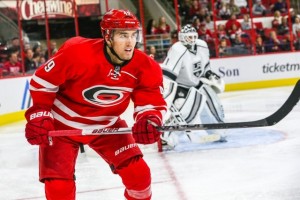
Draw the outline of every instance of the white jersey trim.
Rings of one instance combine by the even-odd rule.
[[[115,116],[104,116],[90,117],[82,116],[75,112],[69,108],[67,106],[57,99],[56,98],[53,104],[62,111],[66,114],[71,117],[76,117],[90,120],[98,122],[105,121],[103,120],[115,121],[119,118]]]
[[[136,79],[138,78],[128,72],[124,71],[122,71],[120,72],[128,75],[135,79]]]
[[[68,126],[77,129],[99,129],[105,128],[111,126],[116,122],[118,118],[117,118],[109,123],[105,125],[99,124],[94,125],[88,124],[84,124],[79,122],[75,122],[68,119],[68,120],[54,111],[52,111],[52,113],[55,119]]]
[[[33,91],[40,91],[45,92],[56,93],[58,91],[58,87],[56,88],[51,89],[49,88],[36,88],[31,85],[30,85],[29,89]]]
[[[58,86],[54,85],[51,83],[45,80],[40,78],[40,77],[35,76],[37,75],[33,75],[32,80],[33,80],[37,83],[50,91],[54,91],[54,90],[58,91]]]

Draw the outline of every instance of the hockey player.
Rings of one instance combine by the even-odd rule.
[[[34,104],[24,113],[27,120],[25,135],[30,145],[39,145],[39,180],[45,184],[45,195],[48,200],[75,200],[75,164],[80,144],[85,144],[98,153],[109,165],[113,173],[118,174],[126,188],[124,194],[126,200],[151,200],[151,180],[150,169],[142,157],[142,153],[137,144],[150,144],[156,142],[161,134],[154,128],[161,125],[163,116],[166,111],[166,103],[162,95],[162,71],[159,65],[151,58],[137,49],[135,47],[141,36],[140,24],[136,17],[129,11],[112,9],[105,14],[100,25],[104,39],[88,39],[80,37],[74,37],[65,42],[56,54],[33,75],[30,84],[30,90]],[[132,129],[132,134],[117,134],[97,136],[48,137],[49,130],[118,127],[127,127],[126,122],[119,117],[129,105],[130,99],[134,102],[134,115],[135,123]]]
[[[198,39],[198,35],[194,27],[186,24],[178,34],[179,41],[174,44],[169,50],[166,58],[162,64],[164,78],[165,92],[165,98],[168,104],[169,110],[167,123],[172,124],[183,124],[219,123],[224,121],[224,115],[222,106],[216,93],[220,93],[224,91],[224,81],[215,73],[211,70],[209,50],[206,42],[202,40]],[[166,132],[162,135],[163,141],[173,147],[178,143],[178,134],[174,134]],[[187,133],[190,141],[198,143],[200,139],[195,132]],[[225,139],[224,134],[217,134],[220,140],[224,141]],[[209,135],[216,132],[208,131]]]

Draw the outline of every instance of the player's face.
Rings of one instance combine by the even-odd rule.
[[[136,30],[118,30],[114,32],[114,33],[112,41],[112,47],[116,53],[121,59],[125,60],[129,60],[132,58],[134,49],[137,41],[137,34],[138,34]]]

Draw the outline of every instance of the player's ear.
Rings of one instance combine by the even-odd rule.
[[[107,36],[104,38],[106,42],[109,47],[112,47],[112,41],[110,37]]]

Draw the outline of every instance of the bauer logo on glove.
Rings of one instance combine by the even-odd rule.
[[[32,120],[39,117],[49,117],[53,118],[53,114],[52,116],[51,112],[47,111],[39,111],[41,112],[32,113],[30,116],[30,120]]]
[[[41,106],[33,106],[27,110],[25,114],[25,115],[27,122],[25,129],[25,136],[28,142],[32,145],[48,145],[52,143],[51,138],[48,137],[48,132],[52,130],[55,130],[54,125],[54,120],[49,108]]]

